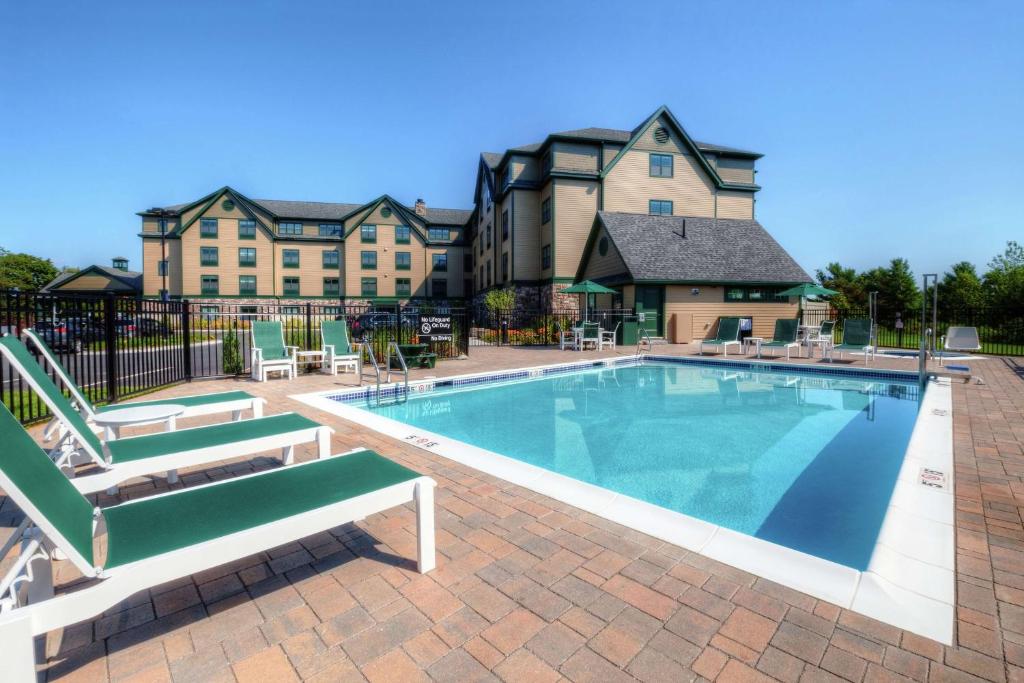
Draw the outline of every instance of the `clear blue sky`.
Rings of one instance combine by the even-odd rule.
[[[140,265],[137,210],[191,200],[227,183],[252,197],[360,202],[387,192],[408,203],[422,195],[431,206],[470,207],[478,153],[538,141],[548,132],[590,126],[630,129],[661,104],[667,104],[696,139],[762,151],[757,217],[809,272],[833,259],[864,269],[903,255],[918,274],[965,258],[982,266],[1012,238],[1024,238],[1020,184],[1024,154],[1024,2],[605,3],[178,2],[6,2],[0,10],[0,246],[49,256],[59,265],[87,265],[121,253]]]

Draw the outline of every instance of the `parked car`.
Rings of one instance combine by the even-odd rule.
[[[119,316],[115,318],[115,328],[117,337],[122,338],[130,338],[134,336],[136,331],[135,321],[132,318]]]
[[[400,321],[400,327],[418,327],[419,319],[419,312],[403,311],[400,315],[393,312],[381,311],[376,311],[363,314],[349,320],[351,332],[354,339],[358,339],[367,333],[371,333],[379,329],[383,330],[392,329],[396,326],[396,320]],[[345,319],[345,316],[338,316],[338,319]]]
[[[95,321],[88,318],[67,318],[64,322],[68,335],[84,344],[103,339],[103,328]]]
[[[37,320],[32,327],[45,344],[55,351],[62,352],[77,353],[81,351],[83,344],[82,340],[69,331],[68,325],[63,321]],[[40,350],[33,344],[29,343],[28,347],[31,352],[38,355]]]
[[[136,330],[136,334],[143,337],[169,337],[171,333],[169,325],[164,321],[153,318],[141,318],[137,321]]]

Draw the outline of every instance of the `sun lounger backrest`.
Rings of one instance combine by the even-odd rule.
[[[73,381],[70,374],[53,351],[33,329],[29,328],[22,331],[22,335],[32,343],[46,359],[47,363],[54,369],[76,402],[89,413],[95,415],[95,408],[84,394]]]
[[[335,355],[346,355],[352,353],[345,321],[340,320],[338,321],[324,321],[321,325],[321,329],[322,341],[324,346],[333,345]]]
[[[40,396],[61,421],[86,448],[93,452],[89,454],[96,459],[102,459],[103,451],[102,443],[86,422],[85,418],[75,410],[73,406],[30,353],[23,343],[13,336],[6,335],[0,338],[0,347],[8,360]]]
[[[869,346],[871,334],[871,321],[868,319],[844,319],[843,340],[843,345],[862,346]]]
[[[0,479],[3,489],[36,525],[46,533],[51,540],[67,552],[70,546],[80,557],[76,558],[73,553],[68,553],[81,569],[90,571],[93,566],[93,508],[30,436],[6,407],[0,404],[0,442],[4,443],[0,451]]]
[[[973,327],[949,327],[945,339],[945,347],[947,350],[968,351],[976,351],[981,349],[977,328]]]
[[[740,328],[740,319],[736,317],[720,317],[717,338],[732,341],[738,340]]]
[[[261,349],[264,359],[273,359],[282,358],[287,355],[284,347],[282,325],[281,321],[253,321],[252,326],[252,342],[254,347]]]
[[[825,320],[821,325],[819,331],[819,336],[828,336],[832,334],[835,326],[835,320]]]
[[[777,319],[775,323],[775,328],[773,337],[773,341],[780,342],[791,343],[796,342],[798,336],[799,326],[799,321],[796,319]]]

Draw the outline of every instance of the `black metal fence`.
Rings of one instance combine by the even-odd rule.
[[[958,326],[973,327],[977,328],[982,348],[981,353],[997,355],[1024,355],[1024,309],[999,308],[945,309],[940,308],[936,328],[935,348],[942,349],[942,337],[949,327]],[[919,349],[922,335],[921,310],[917,309],[897,314],[882,314],[876,319],[877,343],[881,348],[908,349]],[[838,321],[837,332],[841,340],[843,319],[851,318],[869,318],[868,310],[861,309],[840,310],[835,309],[804,310],[803,319],[804,324],[816,324],[829,319]],[[933,323],[930,310],[924,328],[926,332],[932,328]]]
[[[420,315],[425,313],[451,315],[452,341],[427,341],[429,350],[443,360],[468,353],[470,317],[466,309],[441,304],[393,306],[350,306],[313,302],[297,305],[269,303],[255,305],[152,300],[110,296],[76,296],[0,291],[0,332],[17,335],[30,326],[54,349],[63,365],[91,402],[102,403],[113,402],[178,382],[240,374],[249,370],[252,320],[281,320],[287,343],[305,351],[321,349],[320,323],[324,320],[347,319],[353,341],[366,341],[382,359],[389,341],[407,344],[420,342]],[[23,423],[47,417],[48,410],[12,366],[0,358],[0,398]]]
[[[559,344],[559,331],[568,330],[583,317],[583,313],[576,309],[546,310],[526,310],[522,309],[492,310],[477,307],[472,313],[469,344],[475,346],[528,346]],[[613,329],[621,322],[637,320],[635,313],[628,309],[600,309],[585,312],[587,320],[599,323],[603,329]]]

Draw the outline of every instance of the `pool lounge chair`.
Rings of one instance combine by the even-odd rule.
[[[582,325],[582,333],[579,339],[579,350],[584,350],[588,344],[592,344],[596,350],[600,350],[602,341],[600,331],[600,326],[596,323],[584,322]]]
[[[842,360],[844,351],[854,351],[864,353],[865,366],[868,362],[869,356],[873,354],[873,348],[871,340],[871,331],[872,325],[870,319],[845,319],[843,326],[843,342],[839,344],[833,344],[829,350],[829,362],[833,360],[834,352],[838,350]]]
[[[181,396],[166,400],[152,401],[139,401],[126,404],[117,403],[97,408],[89,401],[84,392],[71,378],[70,374],[50,348],[33,329],[25,329],[22,333],[23,338],[30,348],[35,347],[69,392],[78,409],[89,422],[98,414],[127,407],[151,406],[172,404],[185,406],[185,411],[177,417],[189,417],[231,412],[233,420],[240,420],[244,410],[251,410],[254,417],[262,417],[265,399],[255,397],[244,391],[215,392],[210,394]]]
[[[297,373],[297,346],[285,345],[282,322],[278,321],[252,321],[251,326],[251,369],[252,377],[258,381],[266,381],[269,372],[286,372],[289,379],[293,379]]]
[[[417,570],[423,574],[435,568],[434,481],[370,451],[364,450],[143,498],[104,508],[96,507],[66,479],[5,407],[0,405],[0,486],[27,517],[0,551],[3,557],[20,544],[20,553],[0,583],[0,657],[5,681],[36,681],[34,638],[94,617],[140,591],[232,562],[414,501],[417,508]],[[55,597],[51,558],[59,554],[69,560],[90,582]],[[106,551],[104,560],[94,550],[97,528],[105,528]]]
[[[13,336],[2,336],[0,340],[0,353],[30,386],[60,421],[65,431],[64,437],[50,453],[59,466],[70,466],[82,456],[99,467],[99,472],[74,478],[74,486],[83,492],[107,490],[114,494],[118,484],[134,477],[167,472],[169,482],[177,481],[177,468],[189,467],[280,448],[284,465],[292,464],[295,444],[318,442],[320,458],[329,454],[331,429],[295,413],[289,413],[106,441],[102,441],[33,358],[25,346]]]
[[[765,349],[785,349],[787,361],[789,360],[792,347],[797,349],[800,358],[800,342],[798,341],[799,325],[799,319],[777,319],[775,323],[775,327],[772,340],[762,341],[758,347],[758,357],[760,357],[760,352]]]
[[[701,339],[699,346],[699,354],[703,356],[705,345],[722,347],[723,355],[728,355],[728,350],[729,346],[734,345],[741,348],[741,343],[739,339],[740,327],[740,319],[736,317],[723,317],[719,319],[718,329],[716,337],[712,339]]]
[[[943,341],[943,348],[945,351],[968,352],[973,352],[980,351],[982,347],[980,342],[977,327],[952,327],[951,325],[948,329]],[[939,354],[939,364],[942,365],[943,361],[943,354]]]
[[[353,350],[348,334],[346,322],[343,320],[325,321],[321,323],[321,336],[324,359],[321,370],[335,376],[339,366],[345,368],[351,367],[356,374],[361,383],[362,374],[361,369],[361,354]]]

